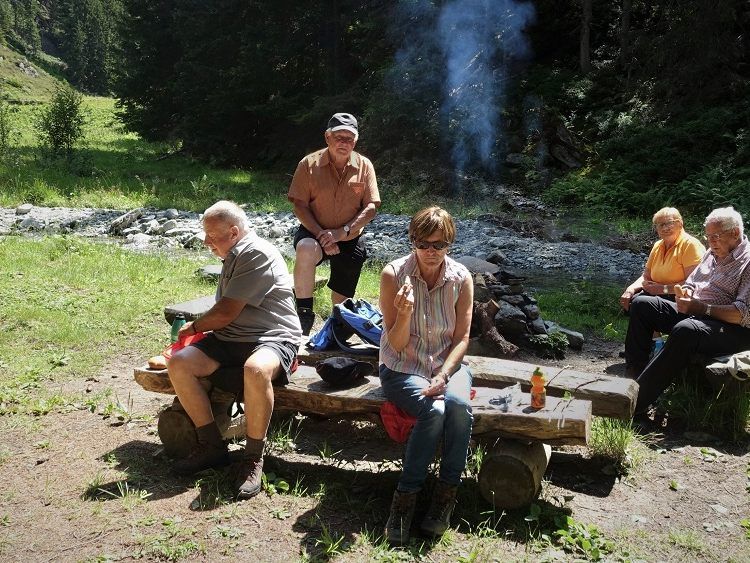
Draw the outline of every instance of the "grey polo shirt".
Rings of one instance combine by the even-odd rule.
[[[285,262],[277,248],[267,241],[258,237],[252,230],[232,248],[224,261],[216,294],[217,301],[222,297],[243,301],[245,305],[240,314],[227,326],[214,332],[218,339],[228,341],[261,343],[259,342],[286,341],[297,345],[301,337],[301,329],[297,314],[293,292],[293,282]]]

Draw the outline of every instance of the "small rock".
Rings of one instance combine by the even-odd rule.
[[[21,222],[19,226],[20,229],[25,230],[33,231],[34,230],[40,230],[44,229],[45,225],[43,222],[30,216],[26,216]]]
[[[160,234],[161,231],[159,222],[155,219],[148,221],[144,227],[144,231],[149,234]]]
[[[129,238],[130,241],[133,246],[140,247],[148,245],[152,237],[147,234],[142,233],[138,233]]]
[[[547,330],[544,322],[541,318],[537,318],[530,322],[531,329],[534,334],[547,334]]]
[[[524,297],[521,295],[505,295],[500,297],[500,299],[516,307],[522,307],[525,303]]]
[[[166,221],[160,226],[159,231],[162,234],[166,233],[166,232],[174,229],[177,228],[177,223],[175,220],[171,219]]]
[[[123,230],[133,225],[143,215],[144,211],[143,209],[135,209],[116,218],[110,225],[109,232],[113,234],[122,234]]]
[[[714,504],[709,506],[715,511],[720,514],[725,514],[729,511],[728,510],[727,508],[720,504]]]
[[[30,212],[33,208],[33,204],[27,203],[19,205],[14,212],[18,215],[24,215]]]
[[[507,256],[501,251],[496,249],[489,254],[486,258],[487,261],[498,265],[507,263]]]
[[[493,274],[499,271],[498,266],[492,263],[473,256],[461,256],[455,259],[467,268],[472,273],[489,273]]]
[[[211,264],[202,267],[197,271],[198,275],[203,278],[212,281],[217,281],[221,273],[222,266],[217,264]]]
[[[176,219],[180,216],[179,211],[173,208],[169,208],[171,209],[167,209],[164,213],[164,216],[168,219]]]
[[[204,236],[203,232],[199,232],[201,233],[197,233],[191,237],[185,242],[183,243],[183,247],[189,249],[193,249],[202,248],[204,245]]]
[[[190,228],[178,227],[165,231],[163,234],[168,237],[181,237],[184,235],[189,235],[188,238],[189,238],[195,234],[195,230]]]
[[[540,316],[540,310],[538,306],[533,304],[529,304],[531,305],[526,305],[521,308],[530,320],[537,320]]]

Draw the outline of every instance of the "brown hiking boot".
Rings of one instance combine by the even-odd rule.
[[[433,491],[431,503],[426,515],[421,525],[421,530],[426,534],[434,536],[442,535],[446,531],[450,525],[450,519],[456,500],[457,486],[448,484],[442,481],[438,480]]]
[[[391,544],[397,546],[405,545],[409,540],[411,524],[413,518],[417,496],[417,492],[409,493],[402,492],[395,490],[393,497],[390,511],[390,515],[386,524],[385,532],[387,541]]]
[[[237,499],[242,500],[252,498],[260,492],[262,487],[263,459],[243,459],[236,464],[235,469],[235,487],[237,490]]]
[[[186,458],[176,461],[173,466],[175,473],[182,475],[190,475],[210,468],[223,466],[227,464],[229,460],[227,447],[215,422],[195,429],[198,441],[196,445]]]
[[[262,488],[263,462],[263,455],[265,444],[265,439],[256,439],[246,436],[245,450],[242,458],[235,466],[235,488],[238,492],[237,497],[239,500],[252,498],[258,494]]]

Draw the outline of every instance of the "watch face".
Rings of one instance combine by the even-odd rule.
[[[350,227],[348,225],[344,225],[343,228],[344,232],[348,234],[350,231]]]

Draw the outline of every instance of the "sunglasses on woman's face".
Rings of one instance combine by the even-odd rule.
[[[421,250],[425,250],[431,248],[435,250],[444,250],[450,246],[450,243],[443,241],[435,241],[431,242],[427,241],[414,240],[413,243],[414,247]]]

